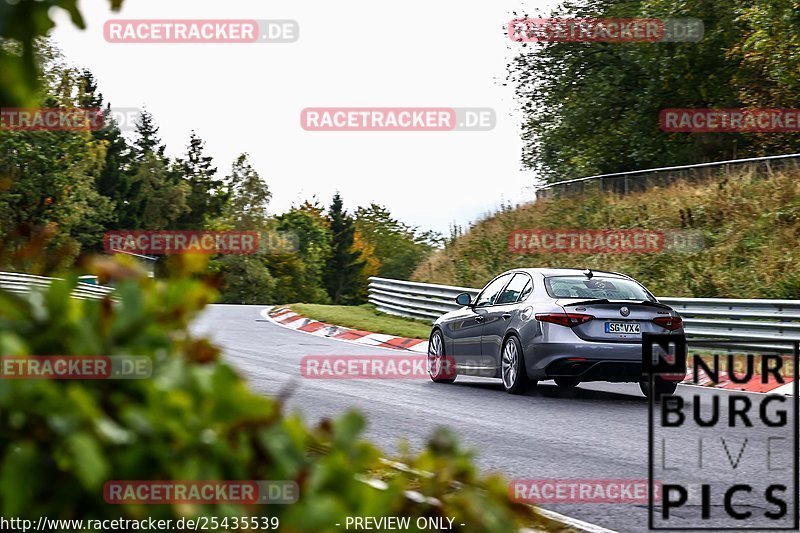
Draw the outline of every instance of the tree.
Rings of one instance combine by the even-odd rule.
[[[129,199],[132,189],[132,168],[133,158],[132,149],[123,135],[113,115],[110,103],[105,103],[103,96],[98,90],[98,84],[93,74],[88,70],[83,70],[79,78],[80,90],[77,104],[84,108],[102,110],[104,124],[102,128],[92,131],[92,137],[105,147],[105,162],[96,179],[97,192],[111,201],[113,208],[113,214],[107,225],[108,229],[118,229],[135,227],[130,224],[138,224],[137,214],[132,209]]]
[[[211,265],[211,270],[221,273],[220,303],[244,304],[258,304],[286,303],[288,300],[276,299],[275,289],[280,281],[274,278],[267,267],[265,257],[259,254],[249,255],[225,254],[214,260]]]
[[[85,24],[76,0],[49,0],[45,2],[37,0],[19,0],[12,2],[4,1],[0,3],[0,71],[0,107],[34,106],[38,104],[42,82],[41,65],[36,56],[36,45],[38,40],[46,35],[55,25],[54,19],[60,8],[69,13],[72,24],[81,29],[85,29]],[[108,0],[112,10],[118,11],[124,0]]]
[[[736,75],[734,81],[740,92],[740,98],[746,106],[756,108],[797,108],[800,104],[800,4],[795,0],[762,0],[748,3],[738,10],[739,16],[737,22],[748,29],[737,44],[727,54],[741,63]],[[796,132],[751,134],[760,154],[770,155],[795,152],[800,148],[800,143]]]
[[[296,267],[283,257],[276,257],[269,263],[272,274],[278,276],[295,268],[291,276],[284,275],[283,287],[291,288],[292,294],[286,295],[284,301],[300,301],[310,303],[330,303],[330,298],[323,280],[328,259],[331,255],[331,236],[328,226],[328,222],[319,203],[306,201],[299,206],[294,206],[287,212],[277,216],[275,227],[277,231],[290,233],[297,237],[298,248],[296,255],[302,268]]]
[[[113,219],[113,204],[97,191],[96,182],[102,172],[107,151],[106,145],[91,133],[82,131],[19,131],[0,129],[0,236],[0,261],[10,267],[35,272],[45,273],[70,266],[86,249],[96,249],[101,245],[103,232]],[[37,60],[44,69],[41,82],[43,91],[37,104],[42,107],[74,107],[80,105],[95,105],[102,96],[97,94],[94,79],[66,64],[60,51],[50,42],[43,40],[38,43]],[[31,252],[35,247],[47,241],[45,254]]]
[[[181,218],[179,225],[184,228],[191,229],[202,227],[209,220],[221,216],[228,199],[228,194],[224,187],[224,181],[216,178],[217,168],[213,166],[213,158],[204,154],[205,142],[192,130],[185,160],[179,158],[177,165],[183,177],[188,183],[190,192],[187,201],[188,209]]]
[[[331,252],[324,277],[324,282],[333,303],[348,305],[361,303],[360,291],[362,283],[362,272],[364,268],[364,263],[360,258],[360,253],[354,250],[355,225],[353,219],[344,211],[341,195],[337,192],[333,198],[328,215],[332,240],[331,245]]]
[[[737,78],[741,76],[742,59],[732,52],[753,30],[746,17],[738,16],[751,1],[691,0],[590,0],[585,2],[564,4],[553,16],[568,18],[657,18],[694,17],[703,20],[706,32],[700,42],[678,43],[591,43],[557,42],[535,45],[535,50],[525,51],[527,45],[521,44],[522,52],[509,66],[509,78],[513,83],[525,117],[522,128],[524,142],[523,165],[539,171],[547,181],[557,181],[589,175],[730,158],[759,153],[760,149],[757,136],[736,133],[669,133],[661,130],[659,120],[661,110],[668,108],[733,108],[747,105]]]
[[[134,143],[135,150],[134,151],[136,160],[141,161],[145,159],[148,153],[152,153],[159,157],[164,158],[165,147],[158,135],[159,129],[155,122],[153,115],[145,109],[143,109],[135,125],[135,133],[136,137]]]
[[[357,253],[358,261],[363,264],[360,274],[358,283],[359,289],[357,296],[359,301],[366,301],[369,295],[368,288],[370,277],[379,275],[381,266],[381,260],[376,254],[375,245],[364,237],[364,235],[356,228],[352,250]]]
[[[233,163],[231,173],[227,179],[230,192],[230,199],[228,216],[235,228],[256,230],[265,228],[268,220],[268,205],[272,195],[266,183],[250,163],[248,154],[242,153]]]
[[[439,236],[429,232],[421,232],[418,228],[410,227],[393,217],[388,209],[384,206],[373,203],[366,207],[360,207],[355,210],[355,222],[359,238],[370,246],[378,260],[379,264],[377,276],[399,279],[408,279],[414,271],[417,265],[424,261],[436,247]]]
[[[221,301],[225,303],[281,303],[298,302],[328,304],[331,300],[323,284],[323,275],[330,252],[330,235],[321,206],[306,202],[270,220],[263,230],[281,237],[291,234],[298,246],[297,250],[262,247],[259,253],[251,256],[223,256],[214,260],[212,270],[222,274]]]
[[[30,271],[45,272],[70,265],[79,254],[83,246],[93,246],[102,241],[103,230],[111,215],[112,206],[108,200],[98,194],[95,188],[95,179],[103,165],[104,148],[86,132],[50,132],[2,131],[0,135],[0,180],[2,187],[0,198],[0,234],[7,259],[19,253],[23,261],[14,266]],[[50,244],[46,255],[29,256],[23,251],[43,232],[50,235]]]
[[[144,109],[136,124],[136,135],[133,148],[133,162],[131,166],[130,188],[126,197],[126,219],[121,220],[128,225],[125,229],[144,229],[149,230],[170,229],[188,209],[186,199],[189,193],[189,186],[181,177],[179,166],[171,163],[164,154],[165,148],[158,136],[158,129],[151,114]]]
[[[136,214],[131,205],[130,200],[133,188],[133,151],[127,140],[122,134],[118,125],[111,113],[111,107],[108,103],[104,110],[105,127],[100,130],[93,132],[94,137],[103,143],[106,149],[104,166],[97,179],[97,189],[100,194],[110,199],[114,206],[114,219],[110,225],[112,229],[130,228],[136,221]]]
[[[139,206],[137,223],[134,229],[156,230],[169,229],[173,228],[180,216],[187,211],[186,199],[189,193],[189,186],[184,182],[167,166],[168,162],[152,152],[148,152],[136,166],[136,174],[132,177],[136,187],[136,194],[132,201],[133,204]]]

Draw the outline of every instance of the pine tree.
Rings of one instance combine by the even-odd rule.
[[[228,199],[228,195],[222,179],[216,179],[217,168],[213,166],[213,158],[204,154],[205,142],[192,130],[185,159],[179,159],[177,163],[178,170],[189,185],[190,191],[187,200],[188,211],[181,218],[179,225],[184,228],[191,229],[200,228],[208,221],[220,217]]]
[[[134,179],[137,185],[137,195],[134,199],[134,204],[139,206],[139,221],[136,229],[154,230],[173,229],[180,216],[187,211],[186,199],[189,193],[189,185],[182,181],[176,172],[168,166],[168,161],[151,152],[146,152],[144,160],[137,165]]]
[[[130,213],[129,226],[125,229],[172,229],[180,217],[188,210],[186,199],[189,193],[189,186],[182,180],[179,168],[164,155],[165,147],[158,136],[158,129],[151,114],[144,110],[136,124],[136,136],[133,147],[133,162],[129,174],[131,178],[131,187],[126,199],[128,203],[126,209]]]
[[[103,127],[92,131],[92,137],[105,145],[105,164],[96,179],[96,188],[99,193],[110,200],[113,206],[113,216],[108,225],[109,229],[133,228],[138,226],[136,215],[132,210],[128,198],[131,192],[132,182],[131,170],[132,158],[132,149],[121,132],[119,126],[113,117],[110,103],[104,104],[103,94],[99,93],[97,83],[91,71],[85,69],[80,76],[80,94],[77,103],[83,108],[94,110],[102,109],[103,115]]]
[[[143,160],[149,151],[160,157],[164,157],[164,153],[165,147],[158,135],[159,128],[156,125],[153,117],[151,113],[144,109],[135,125],[136,138],[134,142],[136,159],[139,161]]]
[[[362,272],[365,266],[364,262],[360,260],[360,253],[354,249],[355,229],[354,220],[344,211],[342,199],[338,191],[333,198],[329,211],[329,219],[331,235],[331,245],[332,251],[328,260],[324,280],[325,286],[334,304],[340,304],[349,305],[361,303],[360,298],[362,278]]]
[[[78,104],[80,108],[89,109],[102,109],[104,100],[102,93],[98,93],[98,85],[94,76],[90,70],[84,69],[81,73],[78,80],[79,86]]]
[[[132,176],[133,154],[132,148],[121,132],[119,127],[111,113],[110,103],[104,110],[105,126],[103,130],[94,132],[95,137],[105,142],[106,150],[105,165],[97,180],[97,188],[99,193],[111,199],[115,207],[115,221],[112,227],[121,229],[138,227],[135,210],[132,209],[129,199],[133,189]]]
[[[238,229],[260,230],[266,226],[268,218],[268,205],[272,195],[266,183],[250,163],[248,154],[243,153],[233,162],[231,174],[227,178],[230,194],[230,200],[228,208],[228,217],[233,225]]]

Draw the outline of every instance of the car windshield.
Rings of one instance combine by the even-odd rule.
[[[629,279],[595,277],[588,279],[584,276],[560,276],[547,278],[545,282],[546,289],[549,295],[554,298],[574,298],[597,299],[630,300],[653,300],[652,296],[638,283]]]

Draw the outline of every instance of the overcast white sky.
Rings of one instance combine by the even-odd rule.
[[[327,205],[336,190],[341,191],[348,209],[374,202],[385,204],[401,221],[446,233],[451,222],[466,223],[506,201],[517,203],[532,200],[533,172],[520,170],[519,117],[511,86],[505,86],[506,64],[519,45],[510,41],[503,29],[514,11],[532,13],[556,4],[555,0],[512,1],[414,0],[392,4],[372,1],[286,0],[127,0],[120,14],[111,14],[107,0],[80,0],[89,28],[77,31],[63,15],[52,35],[71,63],[90,68],[99,79],[101,91],[114,107],[146,107],[153,113],[171,156],[184,152],[192,128],[198,132],[222,173],[227,174],[236,155],[246,151],[273,193],[271,212],[281,212],[315,194]],[[103,23],[110,18],[291,19],[298,21],[301,35],[295,43],[211,44],[111,44],[103,39]],[[490,107],[496,110],[497,124],[493,131],[407,132],[307,132],[300,127],[300,111],[306,107],[361,107]]]

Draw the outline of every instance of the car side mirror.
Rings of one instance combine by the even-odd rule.
[[[469,293],[459,293],[455,300],[458,304],[464,306],[469,306],[471,303],[471,297]]]

